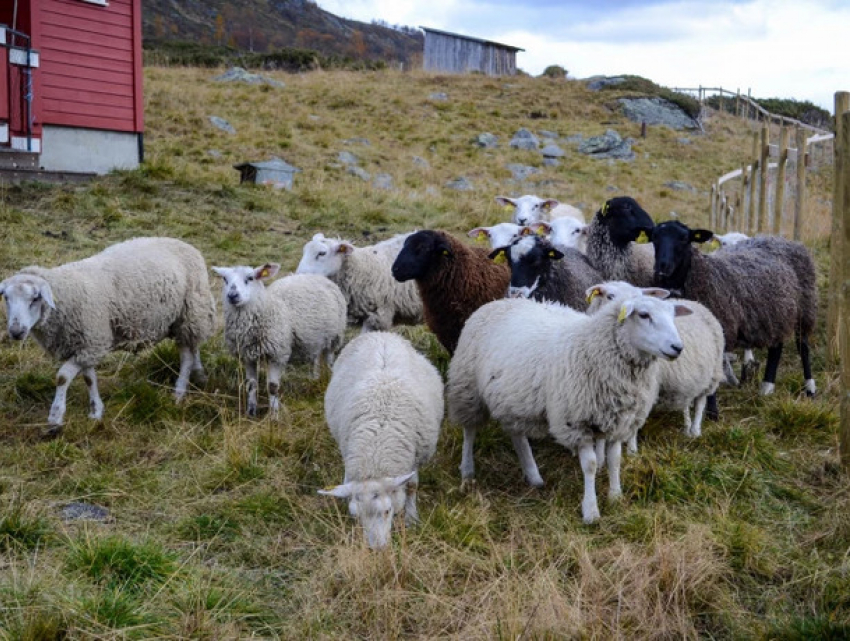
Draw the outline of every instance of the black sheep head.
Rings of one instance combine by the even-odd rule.
[[[711,231],[703,229],[691,229],[681,222],[675,221],[669,221],[658,224],[653,229],[645,230],[655,248],[654,285],[669,289],[682,291],[685,281],[690,271],[693,252],[691,242],[703,243],[714,237]]]
[[[424,277],[446,259],[453,257],[453,251],[448,241],[442,233],[429,230],[423,230],[410,235],[405,241],[402,249],[396,258],[391,269],[393,277],[399,282],[403,282],[414,279],[420,279]]]
[[[641,233],[653,228],[654,224],[648,213],[633,198],[625,196],[609,199],[596,214],[595,221],[607,228],[612,243],[619,249],[624,249],[629,242],[642,240]]]
[[[488,256],[494,260],[500,260],[502,256],[507,259],[511,272],[511,278],[508,293],[508,297],[530,297],[536,288],[549,272],[552,260],[558,260],[564,257],[563,253],[555,248],[548,240],[536,235],[526,235],[514,241],[511,245],[496,249]]]

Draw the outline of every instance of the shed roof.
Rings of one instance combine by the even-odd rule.
[[[423,31],[470,41],[477,42],[483,44],[494,46],[514,51],[524,51],[526,50],[514,46],[496,42],[459,34],[421,26],[420,27]]]

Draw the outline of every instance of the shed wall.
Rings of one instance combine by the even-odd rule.
[[[426,32],[425,39],[423,69],[430,71],[440,71],[452,73],[466,73],[476,71],[492,76],[511,75],[516,74],[516,51],[511,49],[451,36]]]

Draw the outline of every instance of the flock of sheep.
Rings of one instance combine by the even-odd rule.
[[[321,493],[347,499],[372,548],[388,544],[394,515],[404,511],[407,524],[417,522],[418,468],[434,454],[446,404],[450,421],[463,427],[461,475],[465,483],[474,477],[473,447],[477,431],[492,417],[510,436],[526,480],[535,487],[543,484],[528,439],[549,436],[578,456],[584,476],[583,521],[590,523],[600,518],[594,481],[598,469],[608,467],[610,501],[619,498],[621,446],[637,451],[637,433],[656,404],[682,412],[686,435],[699,436],[703,417],[717,418],[716,390],[721,383],[739,384],[731,366],[731,352],[746,348],[744,373],[752,369],[752,348],[768,349],[762,393],[772,393],[784,341],[793,336],[800,354],[807,393],[815,394],[808,347],[817,309],[814,259],[803,245],[776,237],[720,236],[673,221],[656,224],[632,197],[611,198],[586,225],[581,210],[530,195],[515,199],[497,197],[498,202],[513,209],[512,222],[470,230],[469,235],[489,242],[490,248],[475,247],[443,231],[419,230],[363,248],[318,234],[305,244],[297,272],[266,284],[279,272],[279,264],[211,268],[222,280],[225,343],[246,369],[247,414],[257,415],[258,367],[266,362],[270,414],[278,415],[280,378],[289,360],[308,361],[318,377],[322,358],[333,368],[325,399],[325,416],[344,458],[344,483]],[[102,419],[104,406],[98,391],[96,367],[107,353],[174,338],[181,358],[174,398],[184,398],[192,374],[200,386],[205,379],[199,348],[214,333],[216,312],[205,261],[195,247],[174,238],[139,238],[119,243],[90,258],[52,268],[27,267],[0,283],[11,339],[22,342],[30,333],[49,354],[61,361],[48,422],[58,431],[64,421],[67,387],[81,371],[89,392],[90,419]],[[446,384],[434,366],[405,339],[388,331],[398,323],[424,322],[451,356]],[[363,328],[334,361],[350,324]],[[713,239],[722,246],[710,254],[696,247]]]

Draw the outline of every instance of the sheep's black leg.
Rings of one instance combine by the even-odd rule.
[[[771,394],[774,390],[777,371],[783,348],[783,344],[779,343],[768,349],[767,362],[762,387],[762,395]]]
[[[806,393],[809,397],[813,397],[816,392],[816,388],[814,380],[812,376],[810,357],[810,350],[807,338],[798,334],[796,340],[797,349],[801,360],[805,381]]]
[[[717,402],[717,398],[716,393],[710,395],[707,397],[705,415],[706,418],[711,421],[719,421],[719,410]]]

